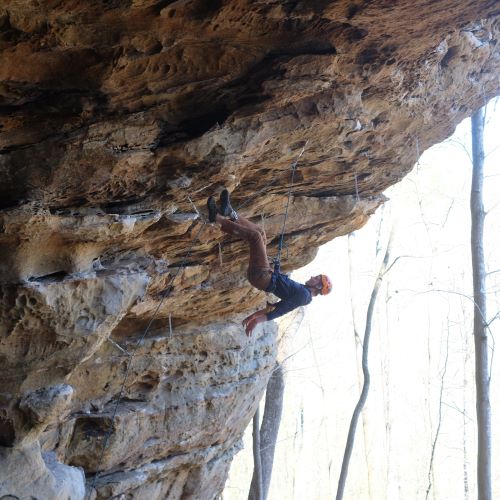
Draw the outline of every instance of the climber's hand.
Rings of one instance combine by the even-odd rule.
[[[251,335],[255,327],[260,323],[267,321],[267,317],[264,310],[256,311],[256,312],[244,319],[242,323],[245,328],[245,332],[247,336]]]

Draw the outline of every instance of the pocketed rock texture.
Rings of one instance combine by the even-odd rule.
[[[0,358],[0,496],[77,499],[85,496],[101,498],[214,499],[222,489],[231,462],[273,369],[278,348],[276,327],[269,323],[247,339],[239,323],[246,313],[264,304],[265,295],[249,287],[245,279],[246,247],[204,222],[205,199],[227,185],[240,212],[266,228],[271,256],[276,253],[293,165],[299,155],[286,227],[285,271],[309,263],[319,245],[361,227],[385,199],[381,192],[407,174],[422,151],[450,135],[457,123],[500,92],[499,7],[497,0],[304,1],[198,0],[113,0],[109,1],[3,0],[0,7]]]

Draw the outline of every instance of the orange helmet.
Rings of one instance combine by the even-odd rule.
[[[332,288],[332,283],[329,277],[323,274],[320,275],[322,284],[321,293],[321,295],[326,295],[331,292]]]

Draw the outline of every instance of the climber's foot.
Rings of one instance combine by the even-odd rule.
[[[224,189],[220,195],[220,211],[221,215],[228,217],[234,221],[238,219],[238,216],[236,212],[232,207],[230,201],[230,195],[228,190]]]
[[[207,203],[208,216],[209,222],[214,223],[216,222],[217,208],[215,200],[212,196],[208,198]]]

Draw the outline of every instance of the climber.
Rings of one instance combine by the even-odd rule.
[[[330,279],[323,274],[312,277],[302,285],[280,272],[279,261],[274,264],[274,271],[269,264],[266,248],[266,235],[263,229],[250,221],[237,214],[231,205],[229,191],[225,188],[220,195],[219,209],[213,196],[208,198],[207,205],[209,221],[218,225],[223,232],[244,239],[249,245],[249,263],[247,273],[249,283],[260,290],[272,293],[281,299],[277,304],[270,304],[265,308],[257,311],[243,320],[246,334],[250,336],[257,324],[275,319],[287,313],[300,306],[309,304],[314,296],[325,295],[331,291],[332,285]]]

